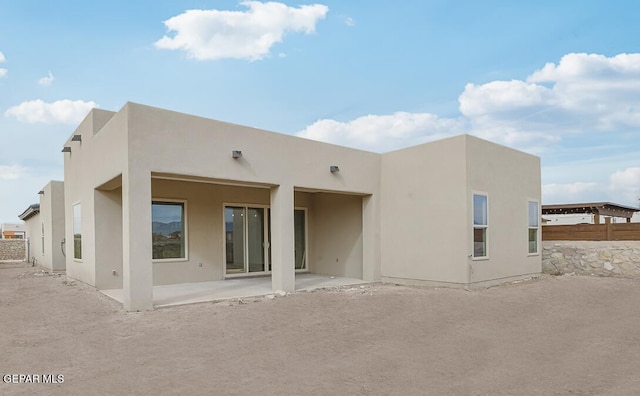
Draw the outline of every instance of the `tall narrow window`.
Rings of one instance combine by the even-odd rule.
[[[532,201],[528,201],[528,250],[529,254],[538,254],[538,241],[539,219],[539,206],[538,202]]]
[[[82,241],[81,218],[81,207],[80,203],[73,205],[73,227],[74,241],[73,246],[74,250],[73,257],[78,260],[82,259]]]
[[[156,260],[169,259],[186,259],[185,208],[185,202],[166,202],[152,201],[152,258]]]
[[[473,196],[473,258],[487,257],[487,241],[488,219],[488,199],[487,195],[475,194]]]
[[[44,240],[45,242],[45,236],[44,223],[41,223],[41,247],[42,253],[44,256],[45,250],[45,245]]]

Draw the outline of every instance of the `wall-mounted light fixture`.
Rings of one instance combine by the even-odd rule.
[[[63,147],[63,148],[61,152],[67,152],[71,153],[71,147],[67,146]]]
[[[239,159],[243,157],[242,151],[238,150],[233,150],[232,153],[232,157],[235,159]]]
[[[44,195],[44,192],[45,191],[41,190],[37,193],[40,195]]]
[[[340,171],[340,170],[339,166],[335,165],[331,165],[333,166],[330,166],[330,169],[331,173],[336,173]]]
[[[82,140],[82,136],[80,135],[73,135],[72,139],[70,140],[72,141],[76,141],[81,142]]]

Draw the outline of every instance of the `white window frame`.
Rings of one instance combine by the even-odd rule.
[[[490,213],[489,209],[490,203],[490,198],[488,193],[483,191],[472,191],[471,196],[471,224],[472,228],[471,243],[471,259],[476,261],[489,260],[490,256],[489,247],[489,232],[490,220],[489,222]],[[475,206],[474,197],[477,196],[484,196],[486,199],[486,224],[480,225],[476,225],[474,217],[475,213]],[[484,229],[485,243],[485,256],[475,256],[475,247],[474,234],[476,229]]]
[[[82,262],[83,253],[82,244],[82,208],[81,201],[76,201],[78,202],[73,203],[71,212],[72,218],[72,255],[73,261]],[[81,231],[80,233],[81,237],[81,241],[80,252],[81,258],[76,258],[75,253],[75,236],[76,232],[75,227],[75,207],[79,205],[80,211],[80,225]]]
[[[541,206],[539,200],[535,199],[528,199],[527,202],[527,248],[528,256],[536,256],[540,254],[541,234]],[[530,210],[530,203],[535,203],[537,206],[537,226],[533,227],[529,224]],[[529,233],[531,229],[536,229],[536,252],[530,252],[529,245]]]
[[[188,203],[186,199],[165,198],[153,197],[151,201],[151,205],[155,204],[170,203],[181,203],[183,206],[184,237],[183,235],[184,243],[185,258],[173,258],[157,259],[153,259],[153,251],[152,254],[152,262],[155,263],[178,262],[185,262],[189,261],[189,257],[188,222]],[[150,220],[153,222],[153,213]]]

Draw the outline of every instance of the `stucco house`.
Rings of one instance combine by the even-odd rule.
[[[372,153],[127,102],[118,112],[93,109],[64,144],[64,193],[66,274],[101,289],[121,289],[126,310],[145,310],[153,307],[153,286],[263,275],[270,276],[273,290],[294,291],[296,273],[305,272],[373,281],[461,286],[480,285],[538,275],[541,271],[540,244],[540,158],[466,135],[382,154]]]
[[[64,183],[60,181],[51,181],[39,191],[39,203],[31,205],[18,217],[25,222],[28,238],[28,261],[54,271],[64,271],[66,267],[64,247],[65,249],[64,196]]]

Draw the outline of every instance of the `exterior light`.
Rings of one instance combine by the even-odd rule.
[[[242,151],[238,150],[233,150],[232,153],[232,157],[235,159],[239,159],[243,157]]]
[[[330,169],[331,173],[336,173],[340,171],[340,170],[339,166],[335,165],[331,165],[333,166],[330,166]]]
[[[73,135],[72,139],[70,140],[72,141],[76,141],[81,142],[82,138],[82,136],[80,135]]]
[[[71,147],[67,146],[65,146],[62,150],[61,152],[67,152],[71,153]]]

